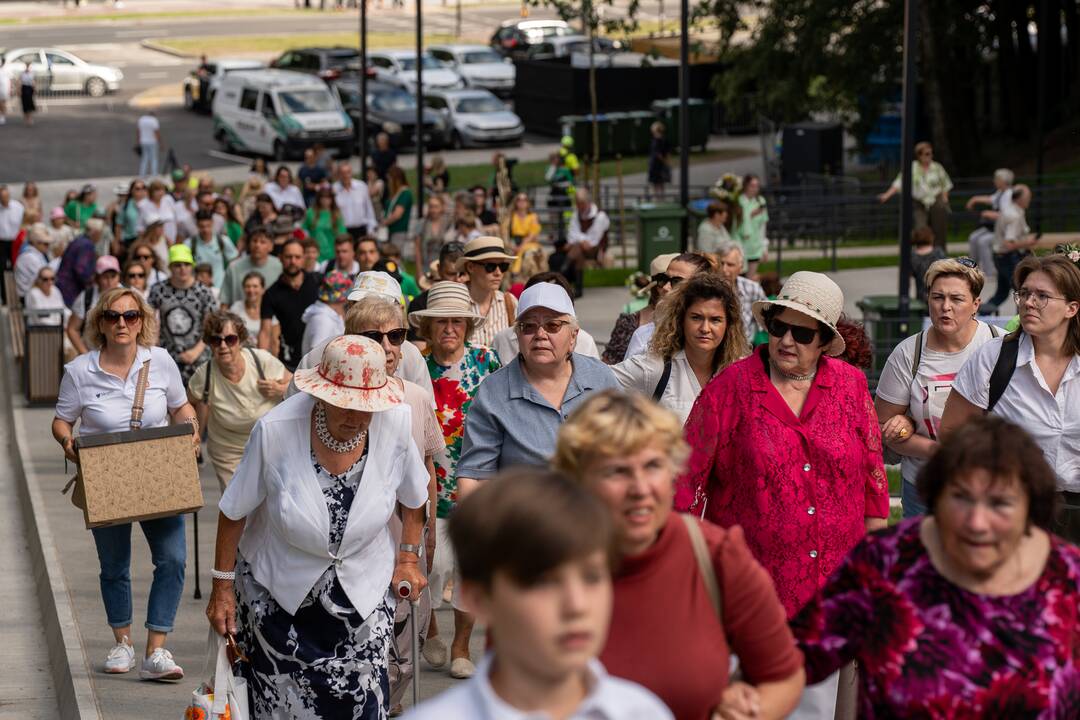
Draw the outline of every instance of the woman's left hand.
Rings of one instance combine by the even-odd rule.
[[[261,395],[268,399],[282,399],[287,385],[275,380],[267,379],[257,381],[258,390]]]
[[[420,571],[418,561],[398,561],[395,568],[391,584],[394,594],[399,597],[397,589],[403,581],[407,582],[412,586],[412,591],[408,598],[411,601],[417,601],[421,593],[427,584],[427,580]]]
[[[743,682],[735,682],[727,687],[724,691],[721,703],[714,709],[713,720],[748,720],[759,717],[761,709],[760,697],[757,689],[753,686]]]
[[[885,422],[882,427],[882,433],[883,439],[886,443],[893,442],[904,442],[912,437],[915,429],[913,421],[907,415],[895,415]]]

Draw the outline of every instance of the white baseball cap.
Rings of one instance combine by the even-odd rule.
[[[366,271],[358,274],[347,296],[347,302],[357,302],[367,297],[376,296],[382,297],[398,303],[403,303],[402,291],[399,282],[387,273],[380,271]]]
[[[552,283],[542,282],[527,288],[520,296],[515,320],[521,319],[526,313],[535,308],[544,308],[560,314],[564,314],[576,319],[576,315],[573,303],[562,286]]]

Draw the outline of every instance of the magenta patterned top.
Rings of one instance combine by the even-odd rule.
[[[859,718],[1003,718],[1060,719],[1080,717],[1080,622],[1080,550],[1054,536],[1043,575],[1027,590],[1012,596],[985,596],[966,591],[943,578],[933,566],[919,536],[921,518],[914,518],[868,537],[855,548],[828,581],[819,598],[802,611],[791,625],[806,659],[807,683],[818,682],[854,658],[860,667]]]

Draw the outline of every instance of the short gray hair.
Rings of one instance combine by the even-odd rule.
[[[735,242],[730,240],[719,243],[715,253],[718,258],[722,258],[733,252],[738,252],[740,256],[745,257],[742,246]]]
[[[1015,175],[1013,171],[1007,168],[1000,168],[994,171],[994,179],[1002,182],[1007,186],[1012,186],[1015,180]]]

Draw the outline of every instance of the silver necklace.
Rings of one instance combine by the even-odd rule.
[[[782,369],[770,358],[769,362],[772,369],[774,371],[783,378],[790,381],[800,382],[811,381],[816,377],[817,371],[804,375],[799,375],[786,372]]]
[[[367,429],[363,430],[351,439],[347,441],[340,441],[333,437],[327,428],[325,406],[320,402],[316,404],[314,417],[316,434],[321,443],[329,450],[335,453],[342,454],[353,451],[363,443],[367,435]]]

